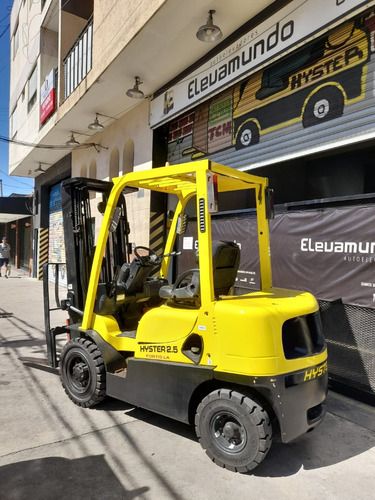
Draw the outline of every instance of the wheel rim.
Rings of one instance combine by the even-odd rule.
[[[228,453],[237,453],[241,451],[245,448],[247,437],[245,429],[241,423],[232,413],[226,412],[218,412],[211,420],[210,427],[210,431],[215,442],[219,448]]]
[[[247,129],[243,130],[240,136],[240,141],[243,146],[247,146],[251,144],[252,138],[252,133],[250,129]]]
[[[320,99],[322,100],[317,101],[314,106],[314,116],[319,119],[326,117],[330,110],[329,100],[325,99]]]
[[[91,379],[90,369],[85,359],[81,356],[75,355],[68,362],[66,371],[67,377],[68,382],[72,390],[77,394],[81,395],[85,393],[88,389],[90,387]]]

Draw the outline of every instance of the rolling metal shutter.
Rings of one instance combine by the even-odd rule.
[[[375,137],[374,115],[375,111],[374,91],[375,49],[375,12],[373,8],[332,29],[321,36],[306,43],[262,69],[175,119],[168,123],[168,163],[176,164],[207,157],[219,163],[245,170],[249,170],[357,142]]]

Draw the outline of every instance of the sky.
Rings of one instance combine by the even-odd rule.
[[[0,136],[9,138],[9,88],[10,56],[10,14],[13,2],[12,0],[0,0]],[[2,185],[3,196],[7,197],[11,194],[29,194],[33,191],[34,180],[30,178],[10,176],[8,174],[8,143],[0,141],[0,178]]]

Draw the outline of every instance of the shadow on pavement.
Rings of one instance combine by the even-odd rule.
[[[139,407],[135,407],[132,405],[110,397],[106,397],[106,399],[91,409],[91,410],[102,411],[117,411],[125,413],[133,418],[178,435],[197,442],[197,440],[194,427],[184,423],[174,420],[170,418]]]
[[[45,344],[45,340],[29,339],[21,339],[23,340],[18,340],[10,341],[2,340],[1,342],[1,346],[4,347],[12,348],[27,347],[40,346],[44,346]]]
[[[327,467],[350,459],[367,451],[375,446],[375,435],[367,429],[344,419],[335,416],[331,414],[327,414],[323,423],[312,432],[291,443],[283,444],[280,439],[276,437],[269,453],[262,464],[256,469],[250,473],[259,477],[286,477],[296,474],[300,469],[311,470]],[[108,409],[122,411],[135,418],[154,426],[168,431],[196,442],[199,447],[194,427],[148,411],[140,408],[135,408],[115,400],[111,402],[103,402],[97,409],[104,410]]]
[[[281,477],[290,476],[296,473],[301,469],[310,470],[322,468],[346,461],[356,456],[364,453],[375,446],[375,435],[367,429],[346,420],[327,414],[323,423],[314,430],[293,443],[285,444],[275,442],[264,462],[254,471],[254,475],[261,477]]]
[[[0,312],[0,318],[8,318],[13,316],[13,313],[11,312],[9,313],[2,310],[2,312]]]
[[[99,498],[104,499],[109,498],[113,500],[134,499],[149,491],[149,487],[144,487],[133,490],[125,490],[110,468],[102,455],[73,459],[73,460],[57,457],[44,458],[21,462],[0,467],[1,497],[8,500],[27,500],[34,499],[43,500],[73,498]]]

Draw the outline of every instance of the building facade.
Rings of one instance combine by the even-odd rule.
[[[374,138],[375,1],[343,0],[265,0],[232,2],[160,0],[117,2],[113,0],[46,0],[41,2],[14,0],[11,25],[10,173],[35,177],[34,246],[37,250],[33,274],[39,277],[42,264],[48,260],[64,264],[64,246],[62,236],[60,182],[73,175],[108,180],[133,170],[156,168],[168,162],[172,165],[205,157],[230,166],[268,177],[275,191],[276,217],[271,226],[275,285],[311,290],[319,298],[331,356],[331,379],[371,395],[375,395],[375,302],[373,270],[375,255],[372,221],[375,189]],[[237,284],[250,289],[257,285],[257,263],[246,257],[253,254],[251,235],[253,221],[249,199],[220,200],[228,216],[217,221],[217,236],[240,242],[243,258]],[[131,241],[161,250],[167,225],[168,200],[133,192],[128,207],[132,228]],[[223,37],[215,43],[202,43],[194,34],[214,8],[214,22],[222,29]],[[133,99],[125,93],[134,86],[143,91],[144,99]],[[93,208],[95,224],[100,226],[100,218]]]

